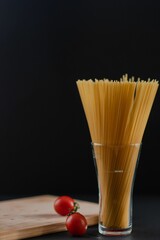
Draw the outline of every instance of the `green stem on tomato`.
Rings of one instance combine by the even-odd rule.
[[[74,209],[72,210],[71,211],[68,215],[69,216],[75,213],[76,211],[77,213],[77,211],[80,207],[78,203],[76,202],[74,202]]]

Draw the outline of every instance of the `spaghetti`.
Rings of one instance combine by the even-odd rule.
[[[130,224],[130,215],[129,210],[133,179],[139,151],[140,146],[149,116],[156,94],[159,83],[154,79],[145,81],[138,78],[136,82],[133,76],[130,79],[126,73],[119,81],[106,79],[100,80],[78,80],[77,85],[88,124],[93,145],[98,174],[98,179],[101,197],[100,208],[100,220],[101,224],[109,229],[126,229]]]

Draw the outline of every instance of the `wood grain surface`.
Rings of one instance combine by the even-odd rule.
[[[41,195],[43,196],[38,196],[26,198],[17,199],[13,200],[1,201],[0,204],[0,240],[14,240],[23,239],[31,237],[38,236],[55,232],[66,231],[65,224],[66,217],[62,217],[55,212],[53,208],[53,204],[56,196],[48,195]],[[80,204],[79,212],[85,215],[89,226],[97,224],[98,220],[98,204],[79,200],[76,201]]]

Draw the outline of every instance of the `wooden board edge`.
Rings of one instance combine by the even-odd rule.
[[[30,228],[22,230],[14,231],[10,233],[6,233],[0,234],[0,240],[17,240],[29,238],[36,237],[44,235],[56,233],[64,231],[66,231],[65,223],[59,223],[57,224],[53,224],[41,226],[33,228]],[[98,216],[86,216],[87,221],[88,225],[88,226],[92,226],[97,224],[98,222]]]

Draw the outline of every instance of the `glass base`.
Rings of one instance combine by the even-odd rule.
[[[110,236],[124,236],[129,235],[132,231],[132,227],[127,228],[123,229],[115,229],[104,227],[103,225],[99,224],[98,229],[100,234]]]

